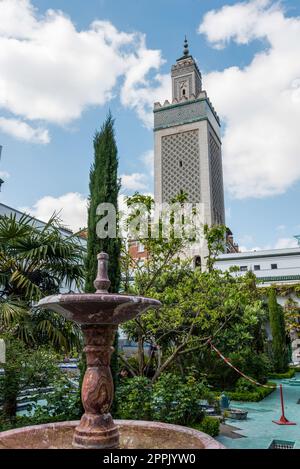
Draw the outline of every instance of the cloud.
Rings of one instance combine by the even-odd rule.
[[[121,175],[121,179],[122,187],[124,190],[135,191],[143,190],[147,188],[147,179],[145,174],[141,173],[131,173],[133,174],[125,175],[127,174]]]
[[[148,174],[150,174],[153,178],[154,174],[154,150],[149,150],[145,152],[144,152],[140,158],[141,161],[147,170]]]
[[[10,178],[10,173],[9,173],[6,171],[0,171],[0,178],[4,178],[6,179]]]
[[[140,168],[145,172],[141,172],[121,175],[121,180],[122,188],[125,192],[132,191],[143,191],[145,194],[145,190],[149,189],[150,185],[153,183],[154,169],[154,152],[152,148],[151,150],[145,151],[138,159],[141,163]]]
[[[269,244],[262,246],[257,246],[253,245],[254,240],[255,239],[251,236],[248,237],[247,234],[244,238],[244,240],[242,237],[242,243],[248,242],[246,240],[247,237],[249,238],[249,243],[247,248],[245,244],[240,246],[239,247],[240,252],[247,252],[256,251],[267,250],[282,249],[298,247],[298,243],[296,239],[294,238],[282,237],[277,239],[274,244]],[[251,242],[251,238],[252,240],[252,247],[248,247]]]
[[[166,77],[157,74],[163,62],[160,51],[147,49],[144,35],[138,32],[129,34],[118,30],[110,21],[95,20],[86,30],[78,30],[69,17],[61,11],[50,9],[42,16],[29,0],[0,0],[0,108],[10,112],[17,121],[36,121],[64,125],[81,116],[83,111],[90,106],[101,106],[108,102],[116,93],[116,85],[120,82],[121,103],[125,106],[134,109],[145,124],[150,126],[152,121],[152,102],[163,93],[166,85]],[[13,123],[1,126],[1,130],[17,136],[23,135],[35,142],[45,143],[48,138],[46,133],[40,129],[30,131],[24,122],[14,123],[18,130],[10,130]]]
[[[11,118],[9,119],[0,117],[0,130],[5,133],[19,140],[33,143],[46,144],[50,142],[50,138],[48,130],[41,128],[34,128],[27,124],[27,123],[20,120]]]
[[[286,17],[281,3],[268,0],[256,0],[224,6],[220,9],[207,12],[199,28],[199,33],[205,34],[208,41],[216,48],[225,48],[231,41],[240,44],[249,44],[254,40],[261,40],[266,46],[264,50],[255,54],[250,64],[244,67],[233,66],[218,72],[213,72],[206,75],[205,82],[213,102],[225,125],[223,144],[225,183],[230,194],[235,198],[264,197],[283,193],[300,179],[299,141],[298,137],[300,116],[300,17]]]
[[[24,207],[19,209],[43,221],[48,221],[55,211],[58,214],[64,226],[69,227],[71,230],[76,231],[87,226],[87,200],[82,194],[71,192],[58,197],[46,196],[40,199],[31,207]]]
[[[157,74],[152,81],[147,82],[146,83],[144,69],[148,58],[154,69],[159,68],[163,62],[157,53],[155,58],[154,56],[142,55],[135,59],[136,64],[127,74],[121,93],[121,103],[125,106],[132,108],[136,111],[138,116],[143,122],[147,128],[152,129],[153,127],[153,105],[155,101],[164,102],[166,98],[170,98],[171,90],[171,79],[169,75],[165,75]],[[143,62],[146,62],[146,63],[143,67]],[[149,51],[152,52],[159,52],[157,51]],[[142,63],[138,64],[140,60]]]
[[[279,238],[276,242],[274,248],[276,249],[293,248],[298,246],[298,243],[296,239],[294,238]]]
[[[18,209],[42,221],[47,222],[54,212],[57,213],[61,221],[62,225],[70,229],[74,232],[76,232],[83,228],[87,228],[88,203],[88,199],[82,194],[75,192],[69,192],[58,197],[46,196],[40,199],[31,207],[21,207]],[[129,213],[126,200],[126,195],[120,194],[118,198],[118,209],[125,214]]]

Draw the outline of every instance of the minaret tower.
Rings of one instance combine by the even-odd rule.
[[[188,193],[188,203],[203,203],[204,217],[204,222],[210,225],[219,224],[225,224],[223,177],[221,149],[221,141],[220,120],[206,93],[202,88],[202,76],[195,60],[190,54],[187,40],[185,37],[183,54],[172,67],[171,71],[172,85],[172,102],[165,101],[163,105],[155,102],[154,109],[154,130],[155,148],[154,152],[155,198],[156,203],[170,202],[173,197],[182,192]]]

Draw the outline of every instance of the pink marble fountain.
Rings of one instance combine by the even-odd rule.
[[[114,391],[110,365],[110,360],[113,349],[112,345],[118,325],[139,315],[150,308],[158,308],[161,304],[158,300],[136,296],[113,294],[107,293],[111,283],[107,275],[108,259],[107,253],[99,253],[98,258],[98,272],[94,284],[97,292],[93,294],[62,294],[46,297],[38,303],[40,307],[52,310],[81,325],[84,337],[87,366],[82,386],[82,401],[85,412],[79,422],[65,422],[27,427],[0,433],[0,449],[9,448],[51,448],[102,449],[125,448],[203,448],[224,448],[218,442],[204,433],[188,428],[156,422],[128,421],[113,421],[109,411],[112,403]]]

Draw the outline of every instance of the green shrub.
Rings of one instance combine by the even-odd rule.
[[[153,386],[152,402],[151,403],[153,420],[164,421],[162,422],[186,425],[195,421],[201,417],[202,413],[199,403],[201,391],[194,378],[190,377],[185,383],[179,376],[169,373],[164,373],[160,378]]]
[[[149,420],[151,417],[151,383],[146,377],[134,377],[133,378],[129,378],[120,383],[116,393],[117,406],[119,418],[123,419],[144,420]]]
[[[160,377],[152,386],[148,379],[141,377],[128,378],[120,383],[117,393],[118,417],[122,419],[152,420],[175,424],[188,425],[201,419],[203,415],[200,405],[200,399],[207,399],[211,404],[216,402],[214,395],[202,382],[198,383],[192,376],[185,379],[177,375],[169,373],[164,373]]]
[[[200,423],[194,424],[192,427],[205,433],[213,437],[215,437],[219,435],[220,423],[219,419],[208,416],[205,416]]]
[[[286,337],[286,329],[285,324],[284,311],[282,307],[277,303],[277,297],[276,290],[272,287],[269,291],[268,305],[269,307],[269,317],[272,336],[272,358],[274,369],[276,373],[284,373],[288,368],[289,359],[288,352]]]
[[[294,377],[296,372],[295,368],[290,368],[287,372],[281,373],[271,373],[269,376],[270,379],[290,379]]]
[[[6,362],[3,366],[4,370],[4,374],[0,378],[0,400],[3,402],[2,413],[5,419],[14,419],[17,409],[17,398],[21,391],[29,387],[44,387],[50,385],[61,373],[57,363],[57,355],[43,347],[36,349],[27,349],[23,342],[9,334],[4,335],[6,346]]]
[[[248,380],[242,377],[238,379],[238,380],[235,387],[235,392],[256,392],[257,388],[257,385],[254,384]]]
[[[240,401],[259,402],[270,394],[276,389],[276,385],[274,383],[268,382],[269,387],[270,386],[274,386],[274,388],[264,388],[259,386],[255,386],[255,390],[251,391],[244,391],[236,390],[232,392],[227,392],[228,395],[231,400]]]
[[[227,353],[222,348],[222,351],[232,364],[249,376],[264,384],[266,383],[271,367],[270,359],[265,353],[255,354],[251,348],[245,347],[244,349],[236,352]],[[207,381],[216,389],[233,390],[239,378],[239,376],[236,371],[220,360],[219,356],[214,356],[210,368],[207,372]]]

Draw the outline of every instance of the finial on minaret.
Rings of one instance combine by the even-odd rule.
[[[183,53],[186,58],[189,54],[189,50],[187,38],[185,35],[184,46],[184,48]]]

